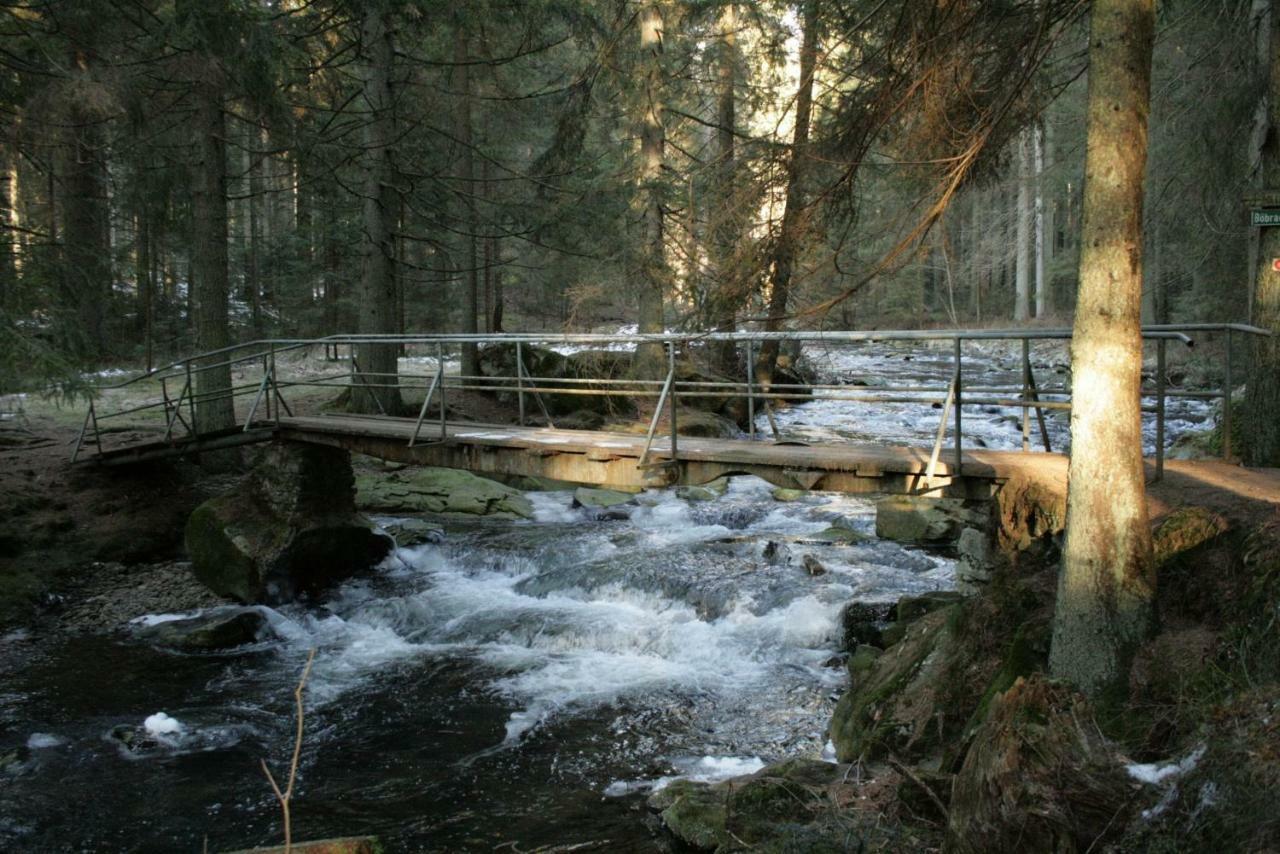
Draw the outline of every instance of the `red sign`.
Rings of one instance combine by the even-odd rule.
[[[1273,258],[1271,264],[1271,268],[1273,272],[1280,272],[1280,258]]]

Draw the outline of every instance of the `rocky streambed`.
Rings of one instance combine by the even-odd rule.
[[[394,850],[489,850],[504,845],[594,845],[604,850],[663,850],[672,837],[645,822],[645,800],[680,780],[712,781],[758,770],[772,762],[801,756],[834,770],[827,725],[847,680],[843,610],[854,598],[887,609],[904,595],[925,595],[954,586],[953,560],[877,538],[872,502],[833,494],[779,492],[759,479],[735,478],[692,489],[626,494],[580,489],[521,489],[476,478],[406,469],[364,471],[357,481],[362,506],[400,542],[373,570],[289,602],[244,606],[208,599],[198,611],[128,613],[103,599],[100,630],[13,633],[3,640],[1,841],[7,850],[128,850],[230,849],[279,841],[279,815],[259,761],[282,773],[293,747],[292,691],[309,650],[317,650],[307,687],[306,727],[294,817],[295,834],[315,838],[376,832]],[[189,573],[179,563],[151,573]]]

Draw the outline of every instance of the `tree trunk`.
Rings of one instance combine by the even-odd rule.
[[[662,58],[664,25],[660,1],[650,0],[640,9],[639,26],[643,81],[640,164],[638,187],[642,210],[642,235],[637,286],[638,302],[638,331],[643,334],[661,333],[665,330],[664,295],[669,274],[665,258],[662,188],[665,139],[662,111]],[[635,354],[635,371],[640,377],[655,378],[664,374],[662,348],[655,345],[640,345]]]
[[[1143,185],[1146,156],[1154,18],[1153,0],[1095,0],[1091,18],[1085,193],[1078,296],[1072,345],[1073,399],[1066,537],[1058,590],[1050,663],[1053,676],[1067,680],[1105,706],[1114,706],[1126,698],[1132,657],[1154,628],[1155,577],[1144,483],[1140,405]]]
[[[363,88],[364,109],[369,112],[363,131],[363,159],[364,163],[362,268],[358,316],[360,334],[395,334],[396,326],[394,223],[398,204],[393,178],[391,147],[394,136],[391,86],[393,47],[388,12],[379,4],[370,4],[363,17],[361,33],[364,71]],[[356,347],[360,372],[353,377],[352,411],[375,414],[397,415],[402,408],[397,372],[398,345],[363,342]]]
[[[796,256],[804,227],[807,203],[804,184],[812,105],[812,95],[817,52],[817,37],[819,0],[806,0],[804,7],[802,43],[800,50],[800,75],[796,100],[796,115],[785,192],[783,219],[770,264],[768,313],[765,326],[766,331],[779,331],[787,312]],[[779,341],[766,341],[761,347],[756,368],[757,379],[766,387],[771,383],[779,349]]]
[[[1030,281],[1029,268],[1032,212],[1030,198],[1031,171],[1029,145],[1029,135],[1025,130],[1018,135],[1018,180],[1016,208],[1015,306],[1014,313],[1015,322],[1024,323],[1030,319]]]
[[[192,183],[192,245],[189,293],[197,350],[202,352],[221,349],[229,345],[228,316],[228,237],[225,152],[225,122],[221,76],[215,60],[205,57],[201,77],[195,81],[195,128],[199,157]],[[200,364],[210,366],[196,374],[194,390],[197,396],[196,418],[199,432],[227,429],[235,425],[234,404],[230,395],[231,373],[225,362],[229,355],[224,353],[204,359]]]
[[[249,197],[246,201],[248,233],[245,270],[245,297],[250,305],[254,338],[261,337],[262,253],[263,210],[264,202],[263,154],[259,150],[265,148],[264,136],[256,129],[251,129],[248,138],[248,171],[247,180]]]
[[[104,322],[111,285],[111,256],[106,227],[108,216],[106,186],[105,142],[99,116],[78,101],[68,105],[66,139],[61,149],[62,162],[57,206],[61,215],[62,265],[60,276],[64,338],[70,352],[80,361],[91,362],[105,356],[106,336]],[[90,72],[88,57],[82,51],[74,51],[68,61],[76,74],[88,76]]]
[[[1042,319],[1048,312],[1046,268],[1047,253],[1046,248],[1045,191],[1044,171],[1046,156],[1046,139],[1043,121],[1038,119],[1033,128],[1034,206],[1034,270],[1035,316]]]
[[[736,113],[736,70],[738,59],[736,45],[737,16],[735,3],[729,2],[723,7],[720,20],[720,53],[717,69],[717,114],[716,147],[718,207],[713,230],[713,250],[716,264],[715,289],[712,295],[711,325],[727,332],[736,331],[737,311],[744,297],[741,277],[736,267],[736,250],[740,239],[741,221],[738,211],[735,139]],[[716,367],[728,377],[738,372],[735,342],[719,342],[714,349]]]
[[[479,292],[480,286],[478,257],[477,220],[475,201],[476,186],[474,170],[471,77],[470,69],[469,38],[461,13],[456,16],[455,56],[457,80],[456,87],[461,94],[461,102],[459,106],[457,135],[460,147],[459,173],[461,180],[461,197],[464,216],[463,255],[463,273],[466,282],[461,332],[473,335],[479,333]],[[466,376],[479,375],[477,344],[473,343],[462,344],[461,372]]]
[[[11,145],[0,147],[4,158],[0,175],[3,186],[0,190],[0,314],[9,308],[16,287],[21,253],[19,202],[19,179],[16,155]]]
[[[1280,466],[1280,273],[1272,269],[1272,259],[1280,258],[1280,227],[1260,228],[1251,318],[1254,325],[1272,330],[1273,337],[1251,337],[1250,363],[1241,428],[1242,456],[1245,463],[1252,466]],[[1264,187],[1271,189],[1280,187],[1280,55],[1280,10],[1273,2],[1269,17],[1268,119],[1269,125],[1261,151],[1261,169]]]

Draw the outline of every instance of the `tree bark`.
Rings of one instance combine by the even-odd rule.
[[[1050,663],[1053,675],[1068,681],[1105,706],[1114,706],[1126,697],[1132,656],[1153,630],[1155,582],[1151,537],[1145,497],[1140,408],[1143,185],[1146,157],[1154,19],[1153,0],[1096,0],[1092,8],[1084,213],[1078,296],[1072,345],[1073,397],[1066,537],[1056,605]]]
[[[228,314],[228,239],[225,149],[225,124],[221,70],[215,58],[203,57],[201,74],[195,82],[195,124],[198,158],[192,183],[192,241],[190,295],[197,350],[203,352],[221,349],[229,345]],[[201,361],[202,369],[195,375],[196,421],[200,432],[227,429],[235,425],[230,368],[225,362],[229,354],[223,353]]]
[[[106,347],[105,314],[112,287],[111,258],[107,226],[108,213],[105,141],[100,116],[78,99],[67,105],[65,142],[61,147],[62,162],[57,206],[61,215],[62,267],[58,278],[61,286],[63,338],[69,350],[79,361],[92,362],[104,356]],[[68,60],[74,75],[88,77],[92,74],[89,56],[82,50],[73,50]]]
[[[812,107],[812,96],[816,62],[819,0],[805,0],[802,26],[802,40],[799,59],[800,75],[796,100],[796,115],[787,175],[782,223],[770,263],[768,316],[765,325],[766,331],[779,331],[787,312],[796,258],[806,219],[807,202],[804,184]],[[757,360],[756,373],[759,382],[767,387],[771,383],[779,350],[779,342],[775,340],[763,343]]]
[[[1272,259],[1280,258],[1280,227],[1260,228],[1251,314],[1251,323],[1273,331],[1272,337],[1251,337],[1249,370],[1241,427],[1242,458],[1248,466],[1280,466],[1280,273],[1272,269]],[[1261,151],[1261,169],[1264,188],[1271,190],[1280,188],[1280,55],[1280,9],[1273,3],[1269,16],[1268,93],[1267,115],[1269,123]]]
[[[669,276],[665,256],[662,192],[665,140],[662,110],[662,56],[664,28],[662,10],[659,0],[650,0],[640,9],[639,30],[643,80],[640,163],[638,187],[642,210],[642,235],[637,285],[638,301],[638,331],[643,334],[661,333],[665,330],[664,295]],[[661,346],[641,345],[636,350],[635,367],[636,375],[651,378],[664,374]]]
[[[1024,323],[1030,319],[1030,272],[1029,268],[1032,212],[1030,198],[1031,171],[1028,133],[1024,130],[1018,137],[1018,183],[1016,201],[1015,305],[1014,322]]]
[[[1033,127],[1034,201],[1033,205],[1034,219],[1034,275],[1035,313],[1036,318],[1043,318],[1047,313],[1048,309],[1046,269],[1047,253],[1046,244],[1045,187],[1044,172],[1046,157],[1046,138],[1043,120],[1038,120]]]
[[[712,299],[711,325],[730,333],[736,330],[737,310],[744,296],[740,276],[736,267],[736,252],[740,238],[741,218],[738,213],[737,172],[735,144],[736,109],[736,71],[738,59],[736,44],[737,17],[735,3],[729,1],[722,9],[720,20],[720,54],[717,66],[717,110],[716,149],[718,206],[713,234],[713,249],[716,267],[716,284]],[[718,342],[714,350],[716,367],[726,375],[733,376],[738,370],[735,342]]]
[[[393,183],[391,147],[394,136],[391,80],[394,55],[389,13],[382,3],[369,3],[362,20],[363,99],[368,115],[363,131],[363,157],[364,164],[362,266],[359,307],[359,331],[363,334],[395,334],[396,326],[394,222],[399,201]],[[397,344],[365,343],[356,346],[360,372],[354,377],[351,403],[354,412],[396,415],[403,409],[398,384]]]
[[[459,167],[465,235],[463,236],[465,289],[463,317],[460,332],[476,335],[479,331],[479,292],[480,288],[476,208],[475,201],[476,187],[474,163],[471,82],[469,44],[469,36],[460,13],[456,18],[455,61],[457,65],[456,87],[461,95],[458,116]],[[475,343],[462,344],[461,370],[464,376],[475,376],[479,375],[478,348]]]

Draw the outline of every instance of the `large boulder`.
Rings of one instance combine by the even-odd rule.
[[[355,510],[353,476],[346,451],[298,443],[280,443],[267,450],[258,466],[235,490],[202,504],[189,516],[184,535],[195,576],[214,592],[247,603],[278,603],[291,600],[298,594],[315,592],[380,562],[395,544]]]
[[[959,499],[933,498],[903,495],[885,498],[876,503],[876,533],[878,537],[904,543],[923,545],[950,545],[956,543],[965,527],[985,528],[989,521],[989,510],[984,507],[974,507]]]
[[[163,647],[184,652],[214,652],[256,642],[268,631],[267,619],[260,610],[252,608],[230,607],[216,609],[188,618],[172,620],[141,626],[133,631],[137,639]]]
[[[445,513],[508,518],[533,518],[533,505],[519,490],[463,470],[432,467],[408,468],[388,474],[361,475],[356,481],[357,486],[356,503],[361,509],[384,513]]]
[[[536,378],[538,387],[546,389],[563,388],[564,392],[548,391],[538,392],[542,402],[552,416],[573,414],[579,419],[585,417],[582,413],[631,416],[635,410],[632,400],[624,394],[604,394],[611,390],[611,384],[575,382],[581,380],[627,380],[631,367],[631,354],[623,352],[589,350],[567,355],[548,349],[526,344],[521,346],[520,361],[523,366],[526,386],[531,386],[530,379]],[[481,374],[490,377],[517,377],[517,350],[515,344],[495,344],[483,348],[478,355]],[[500,385],[499,398],[511,402],[517,398],[516,383],[508,381]],[[526,398],[526,410],[531,414],[540,414],[541,409],[531,392]],[[601,393],[592,395],[568,393],[588,389]]]

